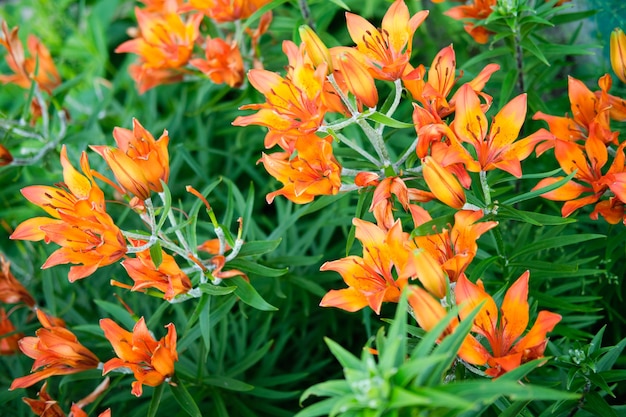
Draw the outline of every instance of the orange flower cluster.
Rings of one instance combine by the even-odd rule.
[[[44,44],[35,36],[30,34],[27,39],[27,49],[30,56],[26,56],[23,45],[18,35],[19,27],[14,27],[10,31],[5,20],[1,23],[2,35],[0,43],[7,51],[5,59],[13,74],[7,75],[0,74],[0,84],[14,84],[29,91],[33,84],[40,90],[50,94],[61,84],[61,79],[50,53]],[[36,95],[30,103],[31,122],[33,126],[41,116],[44,104]],[[0,145],[0,166],[8,165],[13,159],[10,153],[4,146]]]
[[[244,78],[245,65],[237,39],[241,40],[243,33],[236,33],[233,39],[230,34],[226,39],[203,37],[200,32],[200,26],[205,16],[213,20],[215,24],[246,19],[269,0],[245,1],[230,1],[196,0],[185,3],[175,0],[146,1],[145,8],[135,8],[135,14],[139,28],[138,36],[119,45],[115,51],[119,53],[132,53],[139,56],[138,61],[129,67],[130,75],[136,83],[140,94],[159,85],[181,82],[186,74],[192,74],[190,66],[200,71],[216,84],[225,83],[232,87],[240,87]],[[271,12],[262,17],[257,30],[247,30],[250,37],[250,50],[254,52],[258,39],[268,28],[271,21]],[[204,58],[196,57],[195,46],[204,44]]]
[[[547,121],[551,137],[537,148],[539,154],[553,147],[555,156],[566,175],[575,172],[574,178],[555,190],[545,193],[543,197],[557,201],[565,201],[561,214],[566,217],[583,206],[596,204],[590,218],[597,219],[600,214],[610,223],[626,222],[626,167],[624,149],[626,142],[618,140],[618,132],[612,130],[610,124],[611,120],[626,121],[626,99],[608,94],[612,81],[610,75],[606,74],[598,82],[600,90],[593,92],[586,87],[583,82],[572,77],[568,78],[568,91],[571,104],[572,116],[559,117],[537,112],[532,118]],[[539,189],[556,183],[564,177],[542,179],[534,189]],[[608,195],[608,199],[602,198]]]
[[[487,367],[486,375],[497,377],[528,361],[542,357],[547,343],[546,335],[560,320],[562,316],[546,311],[540,312],[535,325],[520,339],[529,322],[528,287],[529,272],[524,273],[508,291],[499,311],[492,298],[486,293],[480,280],[475,284],[470,282],[464,272],[475,256],[478,248],[476,242],[482,234],[498,225],[493,221],[481,221],[482,212],[461,210],[455,214],[455,223],[450,229],[444,228],[440,233],[418,236],[412,239],[404,232],[399,219],[388,229],[360,219],[353,219],[356,230],[355,236],[363,245],[363,256],[351,256],[326,263],[319,269],[337,271],[349,288],[328,291],[319,305],[336,307],[353,312],[368,306],[378,315],[383,302],[398,302],[403,289],[408,288],[410,304],[418,324],[426,330],[431,330],[447,313],[444,301],[452,295],[460,309],[459,318],[463,321],[472,310],[482,302],[487,301],[474,321],[473,331],[487,339],[490,351],[469,334],[457,354],[469,364]],[[444,334],[451,334],[459,324],[458,318],[449,327]],[[420,218],[423,223],[432,219],[424,210]]]
[[[143,385],[156,386],[169,379],[174,373],[174,364],[178,359],[176,348],[176,327],[171,323],[165,326],[168,330],[167,335],[157,342],[148,329],[142,316],[134,327],[132,332],[126,331],[110,319],[100,319],[100,326],[118,356],[104,363],[103,375],[119,368],[127,368],[132,371],[136,379],[132,384],[132,394],[138,397],[142,394]]]
[[[23,195],[31,202],[39,206],[52,217],[38,217],[26,220],[17,227],[9,238],[14,239],[36,241],[43,240],[47,243],[51,241],[61,246],[47,259],[42,268],[68,263],[81,265],[71,267],[68,278],[71,282],[89,276],[99,268],[116,262],[126,254],[126,245],[120,230],[106,212],[104,194],[95,182],[85,152],[81,157],[82,175],[72,166],[67,156],[67,149],[63,147],[61,153],[61,163],[63,167],[64,183],[57,187],[45,186],[30,186],[21,190]]]
[[[189,277],[181,270],[172,256],[161,250],[162,254],[162,260],[158,268],[154,263],[150,254],[150,248],[137,253],[136,258],[125,259],[121,264],[134,282],[134,285],[129,288],[133,291],[144,291],[149,288],[154,288],[164,293],[164,299],[171,300],[178,295],[187,293],[192,287]],[[141,246],[145,244],[145,241],[141,241],[131,240],[135,246]],[[112,284],[123,287],[127,286],[112,280]]]
[[[47,393],[47,380],[38,392],[39,399],[23,398],[23,401],[30,407],[34,414],[41,417],[66,417],[66,415],[57,402]],[[105,380],[105,384],[100,386],[90,395],[77,403],[73,403],[71,407],[70,412],[67,417],[88,417],[86,412],[82,408],[90,403],[108,387],[108,380]],[[112,417],[111,410],[107,409],[98,415],[98,417]]]
[[[151,192],[163,192],[162,182],[167,184],[169,177],[169,156],[167,148],[169,141],[169,137],[166,129],[159,139],[155,140],[151,133],[146,130],[137,120],[133,118],[133,130],[116,127],[112,133],[118,148],[102,146],[91,146],[91,148],[103,157],[111,169],[117,181],[121,187],[119,191],[123,194],[130,193],[143,201],[151,197]]]
[[[20,350],[26,355],[35,360],[32,370],[41,369],[24,377],[16,378],[11,385],[10,390],[28,387],[51,376],[72,374],[97,367],[100,361],[91,351],[82,345],[71,331],[50,321],[48,317],[38,309],[37,316],[43,327],[36,331],[36,337],[25,337],[18,342]]]
[[[0,83],[5,84],[10,83],[15,84],[25,89],[30,89],[33,82],[42,90],[50,94],[62,82],[49,51],[36,36],[30,34],[27,40],[27,47],[30,57],[26,57],[22,43],[18,36],[19,27],[15,27],[9,31],[6,21],[2,21],[2,32],[3,36],[0,40],[0,44],[6,48],[7,52],[5,59],[9,67],[14,73],[10,75],[0,75]]]
[[[457,304],[460,308],[459,319],[464,320],[472,310],[484,301],[485,303],[474,320],[472,331],[485,338],[490,349],[490,351],[472,335],[468,335],[462,344],[458,353],[459,357],[470,364],[487,367],[485,373],[492,377],[497,377],[529,361],[543,357],[547,341],[546,334],[551,331],[561,319],[560,315],[547,311],[541,311],[531,329],[521,338],[528,325],[529,320],[528,287],[529,274],[527,270],[507,291],[500,309],[498,309],[492,297],[486,292],[480,279],[475,285],[462,273],[459,277],[454,292]],[[448,313],[437,299],[420,287],[413,286],[409,295],[409,302],[419,325],[426,330],[430,330]],[[452,333],[460,322],[455,319],[449,326],[444,335]]]

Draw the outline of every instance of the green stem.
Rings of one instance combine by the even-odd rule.
[[[485,204],[487,211],[489,211],[492,203],[489,186],[487,180],[487,176],[486,171],[481,170],[479,173],[480,182],[483,193],[484,194]]]

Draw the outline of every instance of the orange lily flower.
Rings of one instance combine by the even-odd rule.
[[[362,17],[352,13],[346,12],[347,27],[351,37],[356,44],[356,48],[368,58],[368,66],[373,76],[378,79],[394,81],[402,77],[412,52],[412,41],[415,32],[428,15],[429,11],[420,11],[411,17],[408,8],[403,0],[396,0],[389,8],[383,18],[381,30],[376,29],[372,24]]]
[[[451,282],[456,282],[460,275],[465,271],[476,255],[478,247],[476,242],[480,236],[498,225],[495,221],[479,222],[483,215],[483,211],[460,210],[454,215],[455,223],[451,228],[445,228],[439,233],[415,237],[414,242],[417,247],[429,253],[436,259],[446,272]],[[422,219],[424,223],[433,219],[426,212]]]
[[[3,36],[0,40],[0,44],[6,48],[8,53],[5,58],[9,68],[15,73],[11,75],[0,75],[0,82],[4,84],[12,83],[26,89],[31,87],[32,82],[35,82],[39,88],[48,93],[61,84],[61,80],[48,49],[44,46],[36,36],[30,34],[27,40],[27,48],[31,57],[26,58],[22,44],[18,36],[18,26],[9,31],[6,21],[2,21],[2,32]]]
[[[10,263],[0,254],[0,301],[11,304],[22,302],[31,308],[35,306],[35,301],[28,291],[14,276],[10,271]]]
[[[143,127],[138,120],[133,118],[133,131],[115,126],[113,133],[117,148],[102,146],[91,146],[91,148],[103,157],[111,169],[117,181],[126,190],[143,200],[149,198],[151,191],[162,192],[163,188],[161,181],[167,183],[169,178],[169,156],[167,147],[169,142],[168,133],[166,129],[159,139],[155,140],[152,134]]]
[[[473,2],[466,5],[462,5],[454,7],[443,13],[453,19],[460,20],[469,19],[482,20],[487,18],[492,13],[493,9],[497,2],[496,0],[474,0]],[[470,21],[465,23],[464,28],[467,33],[478,43],[484,44],[488,42],[489,37],[492,33],[483,27],[476,25],[474,22]]]
[[[282,152],[271,154],[264,154],[260,160],[271,175],[283,184],[283,188],[268,194],[266,198],[267,202],[271,203],[277,195],[282,195],[297,204],[303,204],[313,201],[314,197],[320,195],[333,195],[338,193],[341,185],[341,166],[333,155],[332,146],[327,139],[320,138],[314,135],[300,137],[296,142],[297,156],[289,160],[289,154]]]
[[[47,380],[42,386],[37,395],[40,399],[23,398],[23,400],[37,416],[44,417],[66,417],[66,415],[58,404],[47,392]],[[72,404],[70,412],[67,417],[88,417],[86,413],[81,408],[94,401],[97,396],[101,394],[102,391],[108,387],[108,378],[106,378],[104,383],[97,387],[95,392],[77,403]],[[111,410],[108,409],[100,413],[98,417],[111,417]]]
[[[339,273],[349,288],[329,291],[320,302],[321,307],[337,307],[351,312],[359,310],[369,305],[376,314],[380,314],[382,303],[386,301],[395,302],[399,300],[401,289],[409,279],[408,266],[410,251],[404,247],[408,239],[408,234],[402,231],[401,221],[397,220],[388,231],[370,222],[356,218],[352,220],[356,228],[356,237],[361,243],[363,247],[363,257],[351,256],[337,260],[324,263],[321,267],[321,271],[333,270]],[[394,268],[396,272],[396,278],[393,273]]]
[[[406,71],[402,78],[405,86],[416,100],[435,118],[437,123],[443,123],[442,119],[454,112],[459,92],[458,89],[448,102],[448,97],[456,81],[456,59],[453,46],[449,45],[438,52],[433,61],[427,73],[425,68],[422,64],[412,71]],[[496,64],[487,64],[476,77],[467,83],[486,102],[481,107],[486,111],[492,103],[492,97],[482,91],[493,73],[499,70],[500,66]],[[419,130],[421,124],[415,127]],[[428,81],[424,79],[428,74]]]
[[[190,0],[188,4],[182,10],[186,11],[193,10],[203,13],[214,20],[219,23],[234,21],[248,18],[255,12],[263,6],[269,3],[272,0]]]
[[[615,28],[611,34],[610,41],[610,58],[613,71],[622,82],[626,84],[626,34],[619,28]]]
[[[223,253],[220,253],[220,246],[221,244],[218,238],[213,239],[206,240],[206,241],[200,245],[198,245],[197,249],[208,253],[212,255],[223,255],[224,252],[231,249],[230,245],[224,241],[224,246],[222,249]]]
[[[547,311],[540,311],[535,323],[525,336],[520,339],[527,327],[529,319],[528,288],[529,272],[525,271],[509,289],[506,294],[499,310],[492,297],[485,292],[482,282],[478,280],[477,284],[471,283],[463,273],[459,278],[455,290],[457,304],[461,306],[460,315],[462,321],[476,307],[483,301],[486,301],[474,321],[473,331],[484,337],[488,341],[490,352],[471,335],[469,339],[474,351],[474,357],[461,357],[474,365],[487,365],[486,375],[497,377],[520,366],[524,363],[542,357],[547,343],[546,334],[551,331],[561,319],[560,315]]]
[[[172,376],[174,372],[174,362],[178,361],[178,355],[176,349],[176,327],[171,323],[165,326],[168,330],[166,335],[157,342],[148,329],[142,316],[134,327],[132,332],[126,331],[110,319],[100,319],[100,326],[118,356],[104,363],[103,375],[117,368],[129,368],[133,373],[136,379],[132,384],[132,394],[138,397],[142,394],[143,385],[158,386]]]
[[[205,41],[206,45],[205,52],[206,59],[197,58],[190,60],[190,64],[200,70],[211,79],[214,83],[219,84],[225,83],[231,87],[240,87],[244,79],[244,69],[243,60],[238,46],[236,42],[227,42],[219,38],[213,38],[207,37]]]
[[[154,288],[164,293],[164,299],[170,301],[178,295],[186,293],[193,287],[188,276],[181,270],[172,256],[162,251],[162,261],[158,268],[155,265],[150,254],[150,248],[136,254],[136,258],[128,258],[121,262],[121,264],[135,283],[130,290],[135,291],[142,291],[148,288]],[[140,246],[146,243],[144,241],[132,240],[133,246]]]
[[[324,62],[315,69],[305,55],[303,44],[299,49],[293,42],[285,41],[283,45],[283,51],[288,55],[290,71],[285,79],[276,73],[261,69],[253,69],[249,71],[248,78],[253,87],[265,96],[266,102],[262,104],[243,105],[240,109],[260,110],[255,114],[246,116],[239,116],[231,123],[236,126],[244,126],[255,124],[268,127],[269,131],[265,139],[265,147],[270,148],[277,144],[286,151],[290,153],[294,150],[295,138],[316,132],[323,122],[326,112],[330,109],[327,97],[329,93],[325,92],[327,67]]]
[[[38,217],[29,219],[21,223],[10,236],[11,239],[38,241],[43,239],[47,243],[51,241],[62,247],[52,253],[41,268],[46,268],[60,264],[73,263],[81,266],[71,266],[68,278],[71,282],[91,275],[97,268],[115,263],[126,254],[126,246],[122,233],[105,210],[104,194],[94,181],[85,152],[81,155],[81,167],[85,175],[81,175],[68,161],[66,148],[62,147],[61,162],[63,166],[64,183],[60,187],[40,186],[30,186],[21,190],[22,194],[31,202],[41,207],[54,218]]]
[[[624,150],[626,142],[619,146],[615,154],[615,158],[606,173],[601,172],[608,161],[608,150],[602,140],[598,137],[594,124],[591,124],[591,135],[587,138],[583,150],[576,143],[555,139],[555,156],[564,171],[569,174],[576,170],[575,179],[588,185],[571,180],[558,189],[541,195],[545,198],[557,201],[567,201],[562,208],[562,215],[566,217],[576,210],[586,205],[595,203],[609,190],[613,192],[616,198],[622,202],[626,202],[626,171]],[[534,189],[539,189],[559,181],[562,177],[542,179]],[[598,208],[599,213],[609,213],[608,208],[605,203]],[[620,220],[613,214],[605,218],[616,223]],[[582,193],[593,193],[579,198]],[[611,205],[616,208],[615,202]]]
[[[454,132],[460,141],[471,144],[476,151],[478,162],[466,165],[468,170],[474,172],[501,169],[519,178],[522,174],[520,162],[529,156],[538,142],[545,139],[545,135],[538,132],[526,138],[516,141],[526,115],[526,94],[519,95],[506,104],[495,116],[491,124],[491,129],[487,132],[488,123],[484,112],[481,107],[479,98],[472,88],[466,84],[460,88],[456,106],[456,113],[453,128]]]
[[[11,355],[19,351],[18,341],[25,336],[21,333],[16,332],[16,328],[10,320],[4,308],[0,308],[0,355]]]
[[[199,35],[199,26],[203,17],[200,13],[192,16],[185,23],[177,12],[170,11],[165,14],[150,14],[139,8],[134,8],[141,36],[124,42],[115,49],[115,53],[133,53],[139,55],[143,61],[142,66],[146,68],[157,69],[170,69],[179,68],[187,64],[192,54],[194,43]]]
[[[622,99],[608,94],[611,84],[611,78],[607,74],[599,79],[600,91],[593,92],[582,82],[572,77],[568,77],[568,93],[571,104],[572,117],[567,116],[563,117],[549,115],[541,112],[534,113],[533,119],[546,121],[553,138],[541,144],[537,148],[538,155],[554,147],[554,138],[573,142],[584,139],[590,134],[593,123],[596,135],[606,144],[618,144],[617,133],[610,130],[610,119],[626,121],[626,105]]]
[[[65,413],[62,410],[57,401],[53,400],[47,391],[47,380],[42,386],[37,395],[38,395],[39,399],[23,398],[23,401],[30,407],[34,414],[41,417],[66,417]]]
[[[9,389],[25,388],[51,376],[77,373],[85,370],[97,368],[100,361],[91,351],[81,344],[73,333],[64,327],[53,325],[42,311],[37,310],[37,316],[43,327],[36,331],[36,337],[24,337],[18,342],[20,350],[26,355],[35,360],[31,372],[39,368],[40,370],[20,378],[16,378],[12,383]]]

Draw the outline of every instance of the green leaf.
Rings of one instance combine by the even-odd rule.
[[[181,381],[176,377],[174,383],[169,385],[172,393],[174,397],[181,407],[182,410],[192,417],[202,417],[202,414],[195,401]]]
[[[351,10],[347,4],[340,0],[330,0],[331,2],[344,9],[344,10],[351,11]]]
[[[574,171],[567,176],[558,181],[554,183],[536,190],[521,194],[504,201],[500,204],[505,205],[510,205],[534,198],[543,194],[554,190],[562,186],[568,182],[573,178],[577,171]]]
[[[202,292],[206,294],[220,296],[229,294],[235,291],[238,288],[235,286],[226,286],[216,285],[209,283],[205,283],[203,284],[199,284],[199,288]]]
[[[566,218],[559,216],[546,215],[546,214],[518,210],[510,206],[502,205],[498,207],[498,213],[495,218],[499,220],[505,219],[521,221],[527,223],[537,226],[552,225],[558,225],[574,223],[578,220],[574,218]]]
[[[595,239],[606,238],[606,235],[594,234],[579,234],[575,235],[568,235],[549,238],[545,238],[539,241],[526,246],[522,249],[510,255],[509,260],[512,260],[520,256],[541,251],[542,250],[560,247],[563,247],[580,243]]]
[[[355,356],[340,345],[329,338],[325,337],[324,336],[324,340],[333,354],[341,364],[345,368],[349,368],[357,370],[361,369],[362,365],[360,360]]]
[[[199,323],[201,334],[207,355],[209,353],[211,345],[211,329],[212,325],[211,320],[211,297],[205,293],[202,296],[202,298],[206,298],[206,306],[201,312],[199,316]]]
[[[162,198],[164,205],[161,212],[161,216],[157,224],[156,229],[157,234],[160,231],[168,217],[168,213],[170,212],[171,208],[172,201],[171,197],[171,193],[166,183],[162,180],[160,180],[161,184],[163,188],[163,192],[159,194]]]
[[[154,389],[151,400],[147,415],[147,417],[155,417],[159,407],[163,392],[164,388],[164,384],[160,384]]]
[[[203,378],[202,382],[210,385],[215,386],[229,390],[241,392],[250,391],[255,388],[254,386],[238,380],[224,376],[219,376],[217,377],[213,377]]]
[[[521,44],[522,48],[529,52],[537,58],[543,63],[547,66],[551,66],[549,62],[546,58],[541,49],[537,45],[531,37],[525,37]]]
[[[334,398],[329,398],[314,404],[306,408],[295,415],[295,417],[310,417],[329,416],[336,403],[339,403],[340,398],[332,397]]]
[[[262,255],[273,251],[281,244],[282,238],[273,240],[253,241],[244,243],[236,257],[257,256]]]
[[[617,412],[596,392],[589,392],[585,394],[585,400],[584,404],[582,408],[587,411],[589,411],[592,415],[606,417],[618,417]]]
[[[234,292],[243,302],[257,309],[264,311],[274,311],[279,310],[263,299],[252,285],[241,277],[237,276],[228,279],[229,283],[234,284],[237,288]]]
[[[442,229],[446,228],[450,229],[450,225],[454,224],[454,214],[450,214],[444,216],[438,217],[427,222],[421,225],[414,229],[411,233],[411,238],[418,236],[426,236],[437,233],[441,233]]]
[[[416,393],[397,386],[392,388],[391,396],[389,400],[389,404],[388,409],[395,409],[407,407],[414,407],[419,406],[430,405],[433,401],[426,395],[421,395]]]
[[[158,269],[162,263],[163,259],[163,254],[161,246],[159,241],[158,240],[151,246],[150,247],[150,255],[156,269],[157,268]]]
[[[136,323],[136,321],[126,309],[113,303],[102,300],[93,300],[96,304],[115,319],[116,322],[120,323],[127,329],[132,329]]]
[[[247,260],[236,258],[231,261],[229,261],[226,265],[231,268],[238,269],[244,272],[254,274],[265,277],[277,277],[285,274],[290,270],[287,268],[273,268],[263,265],[262,265],[255,261]]]
[[[412,123],[408,123],[399,121],[394,119],[379,112],[375,112],[368,116],[368,119],[372,120],[383,125],[394,128],[413,128],[416,126]]]
[[[309,388],[304,391],[300,398],[300,404],[312,395],[319,396],[324,396],[333,397],[349,395],[352,391],[346,380],[331,380],[316,384]]]
[[[365,199],[370,193],[366,192],[366,190],[360,190],[357,204],[356,209],[355,218],[362,219],[365,209]],[[356,228],[354,224],[352,224],[348,235],[346,241],[346,256],[348,256],[351,249],[353,245],[355,238]]]
[[[598,372],[602,372],[610,370],[613,366],[626,346],[626,338],[624,338],[616,345],[610,348],[609,349],[596,364],[596,368]]]

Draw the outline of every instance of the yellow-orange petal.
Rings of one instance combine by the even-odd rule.
[[[460,210],[465,204],[465,194],[462,187],[454,175],[441,166],[438,162],[428,155],[422,162],[424,179],[431,191],[438,200],[449,206]]]
[[[626,34],[619,28],[615,28],[611,34],[610,41],[610,59],[613,70],[619,79],[624,83],[626,83]]]
[[[336,307],[350,312],[354,312],[360,310],[368,305],[368,301],[363,294],[352,287],[338,290],[330,290],[322,299],[319,305],[322,307]]]

